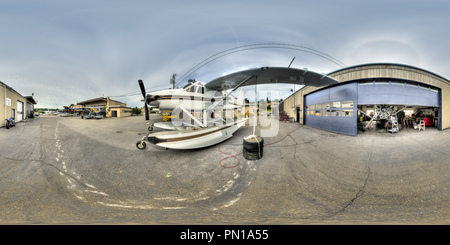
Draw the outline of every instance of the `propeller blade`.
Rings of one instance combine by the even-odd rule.
[[[139,85],[142,93],[143,97],[146,98],[146,94],[145,87],[142,80],[138,80]]]
[[[149,120],[149,110],[148,108],[146,94],[145,87],[142,80],[138,80],[139,85],[143,96],[144,98],[145,110],[145,114],[146,120]]]

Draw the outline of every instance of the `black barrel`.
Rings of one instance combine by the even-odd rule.
[[[257,160],[262,158],[263,156],[264,140],[262,137],[256,136],[257,137],[244,138],[243,143],[243,155],[245,159],[250,160]]]

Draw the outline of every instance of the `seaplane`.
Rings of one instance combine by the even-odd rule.
[[[145,105],[145,120],[149,120],[149,105],[157,108],[161,111],[171,111],[172,115],[178,115],[179,120],[175,120],[167,122],[155,122],[149,129],[150,133],[136,143],[136,147],[141,150],[146,149],[146,141],[166,149],[177,149],[181,150],[203,148],[211,146],[227,140],[240,128],[245,124],[248,118],[231,117],[229,112],[242,107],[244,103],[242,87],[246,86],[266,84],[294,84],[320,87],[337,83],[338,81],[324,74],[314,72],[305,68],[301,69],[287,67],[262,67],[243,70],[214,79],[206,83],[201,81],[189,80],[187,84],[181,88],[164,90],[147,93],[142,79],[138,81]],[[239,87],[241,89],[237,98],[232,95]],[[153,131],[154,128],[163,129],[162,131]]]

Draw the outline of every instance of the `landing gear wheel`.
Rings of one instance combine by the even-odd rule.
[[[153,126],[149,126],[148,129],[149,131],[153,131]]]
[[[136,144],[136,147],[141,150],[145,149],[146,147],[146,143],[142,141],[138,141]]]

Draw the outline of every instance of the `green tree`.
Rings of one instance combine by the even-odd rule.
[[[141,114],[141,109],[140,109],[137,107],[133,108],[132,109],[132,114],[139,115]]]

